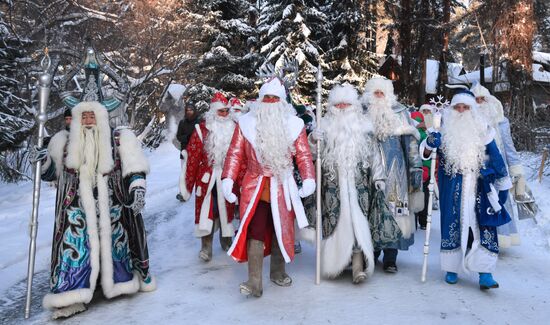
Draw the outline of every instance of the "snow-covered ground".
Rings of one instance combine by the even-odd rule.
[[[239,294],[238,286],[247,276],[246,265],[236,263],[221,251],[216,239],[213,262],[206,264],[198,260],[199,240],[193,237],[193,202],[183,204],[175,199],[179,168],[178,154],[171,144],[165,144],[149,155],[152,167],[148,182],[147,205],[145,210],[152,269],[158,280],[158,291],[106,300],[98,292],[86,312],[69,319],[65,323],[94,324],[148,324],[153,322],[191,324],[273,323],[294,324],[340,323],[414,324],[547,324],[550,317],[550,227],[550,181],[547,177],[542,184],[530,179],[529,184],[537,198],[541,212],[537,224],[532,220],[519,221],[522,245],[502,251],[495,276],[501,288],[484,292],[479,290],[476,275],[461,277],[457,285],[449,285],[443,282],[443,274],[439,269],[439,229],[438,214],[434,217],[427,283],[420,283],[424,231],[417,231],[415,244],[409,252],[400,252],[398,259],[399,273],[386,275],[378,264],[374,276],[361,285],[352,285],[350,273],[345,273],[337,280],[323,280],[319,287],[314,284],[315,253],[313,247],[303,243],[303,251],[286,269],[293,278],[293,285],[288,288],[277,287],[268,281],[268,272],[264,272],[264,295],[261,299],[245,298]],[[23,312],[28,243],[28,223],[31,209],[32,183],[0,184],[0,324],[23,323]],[[26,324],[41,324],[49,322],[50,312],[41,308],[41,300],[48,288],[48,272],[54,208],[55,188],[43,183],[39,217],[38,246],[31,318]],[[537,157],[526,155],[525,160],[530,174],[534,172]],[[265,258],[264,271],[269,267],[269,260]]]

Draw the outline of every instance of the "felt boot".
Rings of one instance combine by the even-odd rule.
[[[240,290],[241,294],[248,296],[252,295],[256,297],[261,297],[263,292],[262,285],[262,272],[264,252],[264,242],[253,239],[249,239],[247,243],[248,263],[248,281],[244,282],[240,284]]]

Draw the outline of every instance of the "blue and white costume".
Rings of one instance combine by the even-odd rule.
[[[509,120],[504,116],[502,104],[498,99],[491,95],[488,89],[478,84],[471,88],[471,90],[477,98],[483,97],[483,103],[478,105],[478,109],[481,114],[486,117],[487,122],[495,129],[495,141],[507,167],[509,176],[516,187],[511,191],[517,195],[525,193],[525,181],[523,168],[518,154],[513,143],[510,128]],[[520,239],[516,223],[516,218],[514,214],[514,209],[512,205],[513,200],[507,200],[505,206],[511,217],[511,222],[497,228],[499,245],[503,249],[511,246],[520,244]]]

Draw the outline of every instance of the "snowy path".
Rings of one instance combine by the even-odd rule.
[[[321,323],[336,324],[355,322],[389,324],[401,323],[445,324],[546,324],[550,315],[550,252],[547,229],[550,219],[550,206],[545,201],[541,206],[544,210],[544,217],[537,227],[531,219],[519,222],[523,244],[502,252],[495,276],[502,288],[485,292],[479,290],[476,275],[470,278],[463,276],[456,286],[444,284],[438,256],[439,232],[437,218],[433,226],[428,279],[424,284],[419,281],[422,258],[423,230],[416,233],[416,243],[409,252],[400,252],[398,259],[399,273],[385,275],[378,264],[374,276],[362,285],[356,286],[351,283],[351,276],[348,272],[336,280],[323,280],[320,286],[313,285],[315,256],[312,246],[302,243],[303,251],[287,269],[293,280],[293,287],[280,289],[268,281],[268,272],[264,272],[264,296],[260,299],[246,299],[239,294],[238,286],[246,277],[246,265],[235,263],[221,251],[216,239],[213,262],[205,264],[198,260],[199,241],[193,237],[192,213],[193,203],[180,204],[175,198],[179,166],[176,152],[170,145],[164,144],[150,156],[153,171],[148,180],[147,206],[145,212],[146,226],[148,230],[152,271],[156,275],[159,286],[157,291],[119,298],[107,301],[98,293],[87,311],[70,319],[66,323],[92,324],[111,323],[127,324],[131,323],[146,324],[154,322],[190,324],[228,324],[248,322],[299,324]],[[31,184],[17,185],[0,184],[0,276],[0,324],[28,323],[41,324],[49,322],[50,312],[43,310],[40,305],[43,295],[47,292],[50,242],[53,224],[54,189],[45,186],[40,215],[39,246],[31,321],[23,322],[26,259],[28,240],[26,226],[30,212]],[[548,182],[540,186],[532,186],[540,202],[549,192]],[[270,266],[266,258],[263,271]]]

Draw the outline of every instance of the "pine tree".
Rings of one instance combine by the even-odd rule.
[[[191,24],[195,26],[199,46],[196,53],[198,60],[195,68],[191,69],[195,82],[202,82],[209,86],[243,95],[254,91],[255,71],[260,59],[257,49],[257,32],[255,27],[257,14],[256,9],[249,0],[212,0],[208,1],[192,1],[185,5],[191,19]]]
[[[19,158],[18,149],[31,134],[34,126],[34,121],[31,114],[28,113],[27,101],[22,98],[22,86],[19,78],[19,74],[20,65],[17,60],[23,57],[22,47],[24,42],[15,37],[8,27],[4,20],[3,14],[0,10],[0,179],[11,181],[19,179],[21,176],[17,170],[21,162]]]
[[[376,52],[375,44],[376,16],[375,7],[372,1],[342,0],[344,1],[332,1],[329,7],[329,15],[330,29],[333,33],[329,35],[327,44],[321,43],[326,46],[326,51],[323,58],[328,69],[325,69],[325,76],[331,84],[347,82],[362,88],[363,84],[376,72],[377,68]]]
[[[296,98],[303,102],[303,98],[314,95],[316,84],[315,74],[321,53],[321,49],[314,37],[326,33],[326,15],[319,10],[322,2],[314,0],[286,0],[280,1],[266,0],[261,2],[260,7],[259,30],[261,47],[260,52],[265,59],[260,67],[264,68],[272,64],[277,69],[281,69],[295,60],[299,67],[299,74],[296,87],[294,89],[297,94]]]
[[[537,34],[535,38],[535,48],[540,51],[546,52],[550,52],[550,3],[547,1],[543,1],[539,0],[535,2],[535,16],[537,20]]]

